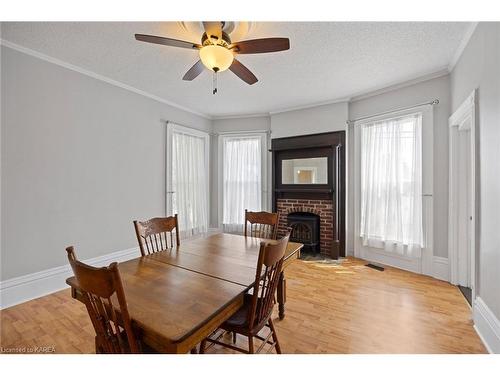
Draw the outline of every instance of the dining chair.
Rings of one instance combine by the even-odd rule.
[[[143,256],[163,250],[171,249],[180,245],[179,231],[178,226],[178,218],[176,213],[175,216],[153,218],[149,220],[141,222],[139,221],[133,221],[142,257]],[[173,232],[175,229],[175,243]]]
[[[281,354],[279,343],[275,328],[272,319],[272,313],[275,302],[275,295],[283,265],[285,250],[289,241],[290,231],[276,244],[261,243],[260,247],[255,280],[252,294],[245,294],[243,306],[239,310],[220,326],[222,330],[236,334],[240,334],[248,338],[248,350],[236,346],[220,340],[221,336],[215,337],[217,333],[203,340],[200,345],[200,353],[205,353],[207,342],[220,345],[240,352],[249,354],[258,353],[263,349],[266,344],[270,344],[268,352],[274,347],[277,353]],[[259,336],[259,332],[265,327],[269,328],[269,332],[266,337]],[[262,344],[254,351],[254,338],[261,340]]]
[[[244,234],[245,236],[272,239],[276,239],[277,234],[277,230],[279,218],[279,213],[272,213],[263,211],[257,212],[252,212],[245,209],[245,217]]]
[[[113,262],[107,267],[96,268],[83,263],[77,260],[74,248],[71,246],[66,248],[68,259],[79,287],[84,302],[96,334],[95,341],[96,353],[101,354],[138,353],[142,352],[142,346],[137,340],[133,331],[117,263]]]

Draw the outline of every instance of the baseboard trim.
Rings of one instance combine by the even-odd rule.
[[[62,290],[68,287],[64,280],[73,275],[70,265],[65,265],[13,278],[0,282],[0,310]],[[98,267],[106,266],[113,262],[123,262],[140,256],[140,252],[139,247],[135,247],[89,259],[83,261],[86,263]],[[209,228],[207,235],[213,235],[222,231],[218,228]],[[183,239],[183,241],[189,241],[203,236],[204,234]]]
[[[500,322],[498,319],[486,304],[480,297],[476,297],[474,304],[473,315],[474,327],[489,353],[494,354],[500,354]]]
[[[381,250],[372,249],[371,251],[360,249],[359,254],[355,256],[364,260],[374,262],[393,267],[416,273],[423,274],[422,265],[422,259],[403,256],[397,254],[387,253]],[[443,281],[449,281],[449,269],[448,258],[436,256],[432,256],[432,272],[427,276],[430,276]]]
[[[449,265],[448,258],[436,256],[433,256],[432,275],[434,278],[445,281],[449,281]]]
[[[69,264],[10,279],[0,282],[0,309],[4,309],[27,301],[41,297],[59,291],[68,287],[64,281],[69,277],[73,275]],[[138,247],[128,249],[85,260],[84,262],[97,267],[108,265],[113,262],[121,262],[140,256],[140,251]]]
[[[359,254],[355,256],[367,261],[379,263],[388,266],[401,269],[412,272],[421,274],[421,259],[408,257],[393,253],[388,253],[381,250],[375,249],[368,250],[360,249]]]

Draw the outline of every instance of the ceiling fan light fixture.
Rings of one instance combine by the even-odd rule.
[[[227,48],[223,46],[217,45],[206,45],[200,49],[199,55],[202,62],[207,68],[213,71],[220,72],[227,70],[233,62],[234,58],[233,53]]]
[[[200,75],[203,71],[205,67],[213,72],[214,88],[214,94],[216,91],[216,84],[218,73],[229,69],[238,77],[250,86],[259,81],[256,76],[244,65],[234,57],[235,55],[246,54],[259,54],[283,51],[290,49],[290,42],[288,38],[276,37],[247,40],[243,40],[233,43],[229,34],[234,31],[234,28],[222,21],[202,21],[204,31],[202,35],[200,44],[187,41],[179,40],[155,35],[135,34],[135,39],[139,41],[166,46],[183,48],[198,51],[200,59],[183,75],[183,81],[191,81]]]

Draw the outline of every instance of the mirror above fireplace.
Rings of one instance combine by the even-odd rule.
[[[328,184],[328,157],[317,157],[315,158],[308,158],[288,159],[282,160],[282,184]]]

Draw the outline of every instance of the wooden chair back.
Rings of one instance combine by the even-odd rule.
[[[138,343],[133,332],[118,267],[116,262],[111,263],[108,267],[97,268],[84,264],[76,259],[74,248],[71,246],[66,249],[69,262],[72,268],[82,294],[83,300],[88,312],[96,333],[96,352],[101,353],[139,353]],[[117,316],[117,307],[112,304],[112,297],[115,293],[119,304],[118,308],[120,319]]]
[[[262,211],[258,212],[252,212],[245,209],[245,216],[244,233],[245,237],[249,236],[254,237],[270,239],[276,239],[277,234],[277,230],[279,218],[279,214]]]
[[[271,244],[261,243],[260,248],[253,294],[251,307],[249,311],[249,328],[263,324],[268,320],[275,302],[275,295],[278,285],[284,259],[285,250],[286,250],[290,235],[289,229],[287,235],[282,238],[277,244]]]
[[[178,226],[178,218],[176,213],[175,216],[173,216],[162,218],[153,218],[149,220],[141,222],[139,221],[133,221],[142,257],[143,256],[160,251],[171,249],[180,245],[179,231]],[[175,243],[173,232],[175,229]]]

